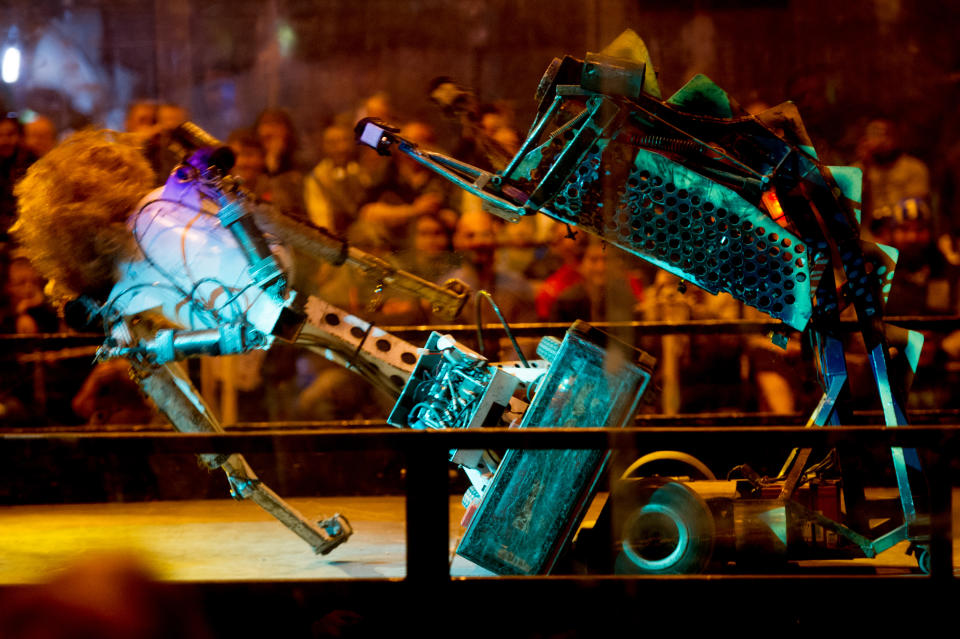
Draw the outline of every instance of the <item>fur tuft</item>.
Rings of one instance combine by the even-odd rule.
[[[14,191],[18,201],[19,219],[12,232],[35,266],[43,275],[75,293],[103,297],[115,281],[117,263],[135,256],[135,243],[126,222],[134,207],[155,185],[154,173],[131,136],[104,130],[79,132],[71,136],[31,166]]]

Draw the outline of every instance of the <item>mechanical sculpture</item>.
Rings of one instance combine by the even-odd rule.
[[[129,358],[141,387],[181,432],[218,432],[221,428],[177,361],[187,357],[247,352],[284,341],[316,351],[399,397],[388,421],[401,428],[620,426],[629,423],[650,377],[652,358],[578,321],[561,341],[545,338],[537,349],[542,361],[511,366],[495,365],[446,336],[432,335],[421,349],[289,285],[284,246],[359,268],[384,284],[423,297],[449,317],[455,316],[468,295],[461,285],[433,286],[314,227],[253,203],[229,175],[232,158],[223,146],[188,122],[173,135],[184,161],[159,190],[143,189],[129,202],[118,195],[139,157],[108,134],[74,138],[41,159],[20,186],[21,220],[18,236],[45,274],[66,279],[87,316],[103,323],[108,336],[99,356]],[[856,171],[819,164],[795,110],[789,103],[755,117],[745,115],[723,91],[701,75],[664,101],[642,42],[629,32],[602,54],[553,61],[538,89],[539,113],[520,152],[495,174],[416,147],[381,122],[358,124],[358,139],[384,153],[403,152],[485,200],[491,211],[511,221],[537,212],[588,231],[713,293],[724,291],[811,336],[825,393],[809,424],[834,425],[844,420],[845,356],[839,322],[842,306],[853,304],[888,426],[902,424],[905,383],[891,383],[889,342],[898,338],[905,371],[916,364],[920,341],[914,333],[892,334],[881,318],[896,255],[892,248],[862,243],[858,231],[859,182]],[[650,573],[700,571],[712,560],[757,549],[783,556],[813,555],[872,556],[906,538],[925,549],[922,511],[914,503],[920,462],[914,450],[891,450],[900,494],[900,517],[881,530],[856,523],[865,496],[827,472],[830,459],[810,465],[811,450],[794,450],[778,477],[716,483],[705,468],[706,482],[635,480],[625,474],[592,531],[581,530],[575,544],[590,569]],[[500,574],[534,574],[560,570],[609,458],[607,451],[453,451],[449,455],[471,479],[460,554]],[[240,455],[203,457],[206,466],[225,470],[235,496],[252,499],[323,554],[347,539],[353,530],[341,515],[314,524],[262,484]],[[99,256],[109,249],[105,279],[74,277],[86,254]],[[72,253],[49,244],[80,228],[95,238]],[[97,197],[112,211],[101,220],[86,211]],[[847,512],[839,508],[841,485]],[[847,278],[838,290],[835,273]]]
[[[111,132],[85,132],[68,139],[37,164],[18,187],[20,218],[16,233],[38,267],[78,296],[68,311],[89,325],[100,321],[109,337],[97,354],[100,360],[121,357],[129,359],[137,382],[177,429],[184,432],[222,432],[222,428],[178,361],[192,356],[236,354],[269,347],[277,340],[298,344],[359,373],[386,391],[398,394],[418,357],[416,348],[319,299],[290,290],[284,261],[290,258],[277,238],[335,264],[351,264],[388,286],[428,299],[442,316],[455,316],[466,300],[466,288],[456,280],[441,288],[403,271],[316,228],[254,204],[227,172],[234,162],[231,151],[188,122],[175,131],[174,140],[185,161],[172,172],[163,187],[151,191],[152,171],[131,141]],[[263,484],[241,455],[203,455],[202,464],[226,471],[234,497],[253,500],[310,544],[316,552],[327,554],[353,532],[347,520],[338,514],[315,525]],[[270,241],[259,226],[271,229]]]
[[[511,222],[538,213],[589,232],[713,294],[724,292],[801,332],[811,341],[823,394],[807,426],[851,424],[841,311],[853,308],[887,427],[906,424],[903,407],[922,344],[922,335],[883,323],[883,309],[893,276],[897,250],[859,238],[861,175],[857,168],[828,166],[819,161],[794,105],[789,102],[752,116],[705,76],[697,75],[671,97],[663,99],[645,44],[630,30],[599,54],[553,60],[537,88],[538,113],[519,151],[494,173],[415,146],[382,121],[364,120],[357,125],[357,140],[381,152],[406,154],[483,200],[486,210]],[[909,539],[922,567],[928,566],[928,535],[920,461],[914,449],[892,448],[891,457],[900,497],[899,513],[870,528],[862,486],[852,477],[843,483],[823,472],[835,458],[811,465],[811,449],[793,450],[777,478],[750,477],[740,482],[641,484],[623,487],[611,515],[597,521],[611,528],[617,550],[606,564],[628,572],[681,572],[701,569],[718,545],[739,553],[763,540],[764,549],[782,556],[840,555],[871,556]],[[500,572],[537,572],[544,565],[524,560],[508,542],[485,565]],[[434,94],[446,96],[448,109],[470,120],[465,92],[448,86]],[[511,531],[511,523],[498,520],[497,535]],[[774,334],[774,341],[785,347],[786,335]],[[839,490],[843,490],[845,518],[840,509]],[[529,491],[515,499],[535,499]]]
[[[319,229],[254,202],[229,173],[233,152],[189,122],[174,130],[175,151],[185,159],[159,189],[138,189],[153,180],[143,158],[129,141],[110,132],[81,133],[65,142],[36,164],[19,188],[21,215],[17,234],[39,267],[81,295],[72,302],[70,313],[88,324],[101,322],[108,336],[97,359],[127,358],[141,389],[181,432],[222,432],[222,428],[178,361],[193,356],[237,354],[270,347],[280,341],[305,347],[357,373],[400,399],[389,420],[396,426],[414,428],[472,428],[515,423],[523,427],[564,421],[595,426],[622,426],[632,418],[638,397],[649,379],[650,359],[624,345],[627,355],[617,367],[604,364],[607,337],[584,324],[576,324],[562,343],[548,338],[541,346],[544,360],[516,368],[497,366],[447,337],[433,334],[422,349],[396,338],[357,317],[289,286],[289,247],[339,265],[349,264],[387,287],[426,299],[440,316],[452,319],[464,306],[468,290],[456,279],[440,287],[414,276]],[[341,514],[314,524],[261,482],[241,455],[201,455],[203,465],[224,470],[235,498],[253,500],[323,555],[346,541],[354,530]],[[551,485],[580,496],[568,509],[526,518],[538,527],[552,520],[552,562],[575,530],[566,522],[582,517],[607,451],[576,451],[567,469],[549,477]],[[449,456],[471,479],[470,498],[477,503],[496,475],[533,465],[544,471],[540,454],[508,453],[502,462],[492,451],[453,450]],[[106,264],[82,268],[76,256],[95,252]],[[71,244],[66,237],[74,229],[92,237]],[[128,203],[124,192],[149,191]],[[109,256],[100,254],[103,245],[113,248]]]

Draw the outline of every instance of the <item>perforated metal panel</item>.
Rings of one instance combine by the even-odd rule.
[[[812,313],[811,280],[806,246],[800,239],[736,193],[659,154],[643,149],[638,149],[626,180],[603,180],[606,171],[604,157],[617,146],[615,142],[602,148],[595,146],[548,207],[554,215],[596,233],[616,245],[714,294],[722,291],[798,329],[804,329]],[[613,191],[604,197],[604,184],[612,184]]]

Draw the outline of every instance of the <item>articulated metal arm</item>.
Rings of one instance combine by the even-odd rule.
[[[316,553],[325,554],[347,540],[353,531],[346,518],[338,514],[317,523],[311,521],[284,501],[259,479],[241,455],[200,455],[201,462],[210,469],[221,468],[226,474],[231,486],[231,492],[237,499],[251,499],[308,543]],[[134,358],[131,362],[141,388],[167,416],[176,429],[183,432],[223,433],[223,429],[179,365],[172,363],[156,366]]]

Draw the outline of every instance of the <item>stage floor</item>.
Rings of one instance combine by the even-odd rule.
[[[307,545],[251,502],[219,500],[0,507],[0,586],[44,581],[74,562],[98,554],[123,552],[138,555],[161,580],[176,582],[207,582],[399,578],[405,575],[405,505],[403,497],[369,497],[294,498],[288,501],[308,517],[319,519],[339,512],[348,518],[356,531],[350,540],[325,556],[314,555]],[[874,571],[880,575],[915,572],[916,561],[905,554],[906,542],[872,560],[801,562],[800,567],[835,570],[839,573]],[[457,497],[450,497],[450,539],[451,557],[462,530],[459,523],[463,510]],[[455,576],[486,576],[492,574],[456,556],[450,571]],[[960,508],[960,492],[954,490],[954,566],[960,566]]]

